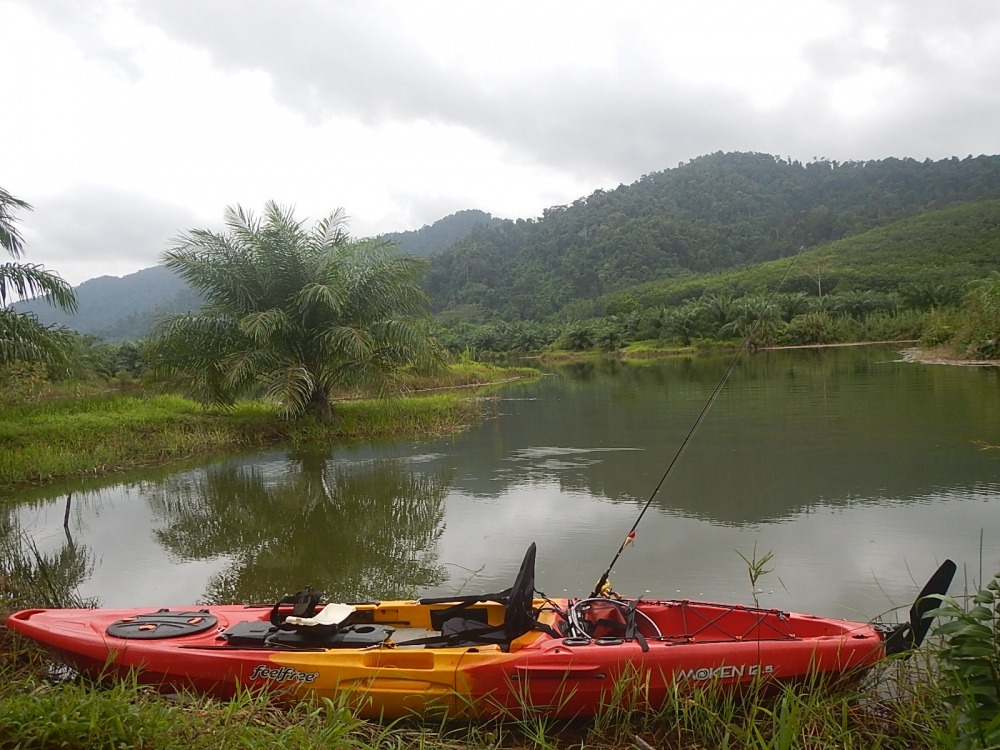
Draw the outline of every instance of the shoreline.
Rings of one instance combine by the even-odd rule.
[[[926,349],[915,346],[900,349],[902,361],[930,365],[944,365],[978,367],[1000,367],[1000,359],[990,359],[984,360],[968,359],[959,357],[945,347],[938,347]],[[876,345],[893,345],[916,344],[918,340],[909,340],[893,341],[882,341],[844,342],[821,344],[761,347],[759,351],[770,351],[813,348],[829,348]]]
[[[945,348],[923,349],[916,347],[901,350],[903,361],[931,365],[944,365],[974,367],[1000,367],[1000,359],[977,360],[960,358]]]

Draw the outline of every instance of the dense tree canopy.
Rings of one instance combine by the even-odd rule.
[[[646,175],[631,185],[595,192],[568,205],[548,208],[539,219],[507,221],[495,228],[479,226],[448,250],[433,257],[426,286],[437,312],[465,309],[473,303],[502,320],[540,320],[555,314],[567,316],[577,301],[624,290],[635,285],[764,262],[855,235],[928,210],[966,202],[1000,198],[1000,155],[921,162],[911,159],[847,162],[817,160],[806,164],[760,153],[718,153],[698,158],[672,169]]]
[[[42,297],[47,302],[68,311],[74,310],[76,305],[72,288],[58,276],[35,264],[8,262],[0,264],[0,365],[19,360],[32,362],[59,363],[66,359],[70,338],[62,329],[45,327],[32,314],[15,312],[10,306],[11,302],[30,297]],[[0,247],[16,260],[23,255],[23,239],[17,226],[16,210],[31,210],[31,205],[0,188]]]
[[[225,210],[226,234],[197,229],[179,238],[164,256],[164,263],[202,294],[207,303],[199,312],[172,316],[159,326],[145,354],[155,374],[204,400],[230,404],[237,396],[258,393],[278,401],[290,416],[309,411],[325,421],[331,414],[331,395],[355,387],[382,394],[390,392],[400,369],[410,365],[427,370],[439,364],[439,352],[425,325],[427,301],[420,284],[424,266],[418,258],[399,254],[383,242],[352,240],[347,233],[344,214],[340,209],[306,230],[289,209],[269,201],[262,219],[238,207]]]

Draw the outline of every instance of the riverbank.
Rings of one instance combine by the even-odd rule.
[[[206,407],[180,396],[108,394],[62,398],[8,406],[0,414],[0,491],[11,491],[21,487],[46,485],[62,479],[112,474],[139,468],[202,458],[283,443],[354,442],[404,436],[444,434],[464,428],[480,419],[489,404],[475,395],[483,390],[541,374],[532,368],[505,368],[463,361],[436,379],[409,382],[410,395],[392,399],[367,399],[351,393],[335,403],[335,420],[325,425],[307,417],[290,420],[282,418],[276,404],[259,401],[240,402],[232,408]]]
[[[741,342],[717,342],[685,346],[677,344],[663,345],[641,342],[624,348],[612,354],[593,350],[582,352],[557,351],[549,353],[542,357],[544,361],[555,363],[612,357],[626,361],[644,361],[712,353],[734,352],[741,346]],[[981,360],[961,358],[945,347],[925,348],[910,346],[919,342],[913,339],[848,342],[840,342],[794,345],[778,345],[754,347],[753,352],[816,349],[824,349],[884,345],[899,346],[902,360],[923,364],[981,367],[1000,367],[1000,359]]]
[[[901,354],[904,361],[924,364],[981,367],[1000,367],[1000,359],[978,360],[960,358],[946,348],[940,347],[931,349],[909,348],[901,350]]]

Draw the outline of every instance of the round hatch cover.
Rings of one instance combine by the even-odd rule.
[[[218,621],[216,617],[205,610],[199,611],[173,611],[163,609],[158,611],[119,620],[107,627],[106,633],[111,636],[130,639],[163,639],[198,634],[216,626]]]

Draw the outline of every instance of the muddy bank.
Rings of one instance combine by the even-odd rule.
[[[982,367],[987,366],[1000,366],[1000,359],[983,360],[964,359],[955,355],[947,349],[941,348],[926,349],[916,348],[907,348],[900,351],[903,361],[930,364],[972,366]]]

